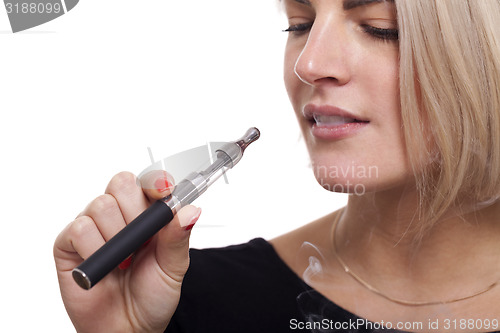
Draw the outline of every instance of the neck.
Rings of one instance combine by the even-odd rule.
[[[415,193],[408,191],[391,191],[383,193],[372,193],[361,196],[351,196],[346,209],[339,222],[336,234],[337,251],[352,270],[363,276],[379,289],[394,293],[396,298],[412,300],[432,300],[466,296],[483,289],[500,279],[500,254],[498,254],[498,240],[500,236],[500,202],[462,215],[452,214],[440,220],[417,243],[414,230],[418,230],[417,224],[426,222],[418,220],[418,203]]]

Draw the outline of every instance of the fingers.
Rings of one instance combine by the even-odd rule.
[[[113,177],[106,189],[106,194],[100,196],[93,200],[77,218],[57,238],[54,248],[54,253],[58,262],[58,268],[69,271],[86,259],[133,220],[149,206],[151,200],[166,197],[170,193],[173,180],[165,171],[155,171],[141,178],[141,184],[146,187],[143,191],[138,185],[136,177],[129,173],[121,173]],[[201,210],[194,206],[189,205],[181,209],[170,223],[158,233],[153,242],[137,253],[145,252],[140,257],[149,257],[143,264],[149,265],[153,263],[159,265],[163,272],[176,281],[181,281],[189,264],[189,241],[190,231],[200,216]]]
[[[132,173],[122,172],[113,177],[106,189],[106,194],[100,196],[93,200],[75,220],[59,235],[54,246],[54,253],[56,258],[62,258],[70,262],[66,265],[75,265],[83,259],[87,258],[122,229],[149,206],[149,202],[142,190],[137,184],[135,176]]]
[[[91,217],[87,216],[80,216],[71,223],[60,233],[55,242],[53,251],[57,269],[60,272],[68,272],[70,271],[82,262],[82,260],[87,258],[105,243],[105,240]]]
[[[119,204],[113,195],[109,194],[104,194],[93,200],[85,209],[80,216],[86,216],[91,218],[101,233],[105,241],[107,241],[113,237],[117,233],[126,226],[126,221],[123,215]]]
[[[113,177],[106,189],[105,193],[113,196],[118,203],[121,212],[126,223],[130,222],[134,219],[149,206],[149,202],[145,196],[140,186],[138,185],[136,177],[132,173],[126,172],[121,172]]]
[[[74,249],[83,259],[87,258],[95,252],[95,250],[104,245],[105,241],[101,233],[97,227],[95,222],[90,217],[86,216],[82,216],[73,221],[70,230],[69,237],[70,243]]]

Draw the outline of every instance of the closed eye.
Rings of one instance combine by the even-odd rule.
[[[304,23],[292,25],[291,25],[286,29],[282,31],[292,33],[295,35],[300,35],[305,33],[309,31],[311,28],[313,24],[313,22],[307,22],[309,23]]]
[[[374,38],[383,41],[397,41],[399,38],[399,33],[398,29],[390,29],[380,28],[365,24],[362,24],[361,27],[365,33]]]

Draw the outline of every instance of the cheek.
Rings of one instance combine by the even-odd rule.
[[[284,80],[285,86],[290,100],[295,107],[295,99],[297,99],[298,88],[300,84],[300,81],[294,71],[295,65],[298,58],[300,54],[300,50],[291,46],[288,42],[285,49],[284,64]]]
[[[374,102],[371,104],[378,108],[387,109],[386,111],[378,110],[385,113],[389,113],[393,116],[399,117],[400,113],[399,110],[400,106],[399,97],[399,61],[397,51],[390,56],[385,55],[381,57],[366,55],[364,60],[357,63],[363,67],[356,72],[363,76],[359,80],[365,83],[358,86],[364,86],[364,95]]]
[[[378,143],[383,144],[398,155],[405,154],[402,123],[399,80],[399,64],[397,51],[381,56],[373,56],[366,55],[362,62],[358,62],[362,68],[357,69],[358,77],[357,84],[359,96],[362,96],[362,107],[366,113],[371,115],[371,122],[378,135],[374,140]]]

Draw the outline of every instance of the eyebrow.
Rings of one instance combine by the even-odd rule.
[[[375,3],[388,2],[394,2],[394,0],[344,0],[343,3],[343,8],[345,11],[353,9],[362,6],[364,6]],[[303,1],[307,1],[309,0],[305,0]]]
[[[364,6],[375,3],[388,2],[394,2],[394,0],[344,0],[343,3],[343,9],[346,11],[362,6]],[[311,6],[311,4],[310,0],[294,0],[295,2],[310,6]]]

